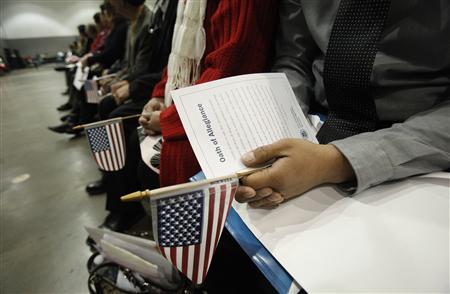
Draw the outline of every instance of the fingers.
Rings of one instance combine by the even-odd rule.
[[[150,103],[151,99],[144,107],[142,111],[141,115],[138,120],[140,125],[144,127],[145,128],[149,122],[150,121],[153,110],[152,109],[152,105],[151,101]]]
[[[250,202],[249,203],[250,206],[254,208],[269,208],[274,207],[278,205],[284,201],[284,199],[282,195],[278,192],[273,192],[271,195],[262,199]]]
[[[280,181],[274,172],[276,171],[274,167],[269,167],[249,175],[242,178],[241,181],[243,185],[251,187],[256,190],[263,189],[261,188],[268,187],[273,187],[275,188],[280,187]]]
[[[154,111],[157,110],[154,104],[152,103],[147,103],[144,107],[143,112],[147,112],[149,114]]]
[[[120,105],[121,103],[120,97],[116,94],[113,94],[113,97],[117,105]]]
[[[142,127],[143,127],[145,132],[149,135],[155,135],[161,132],[160,125],[160,111],[155,111],[148,115],[143,112],[143,113],[139,118],[139,122]]]
[[[164,106],[163,102],[162,104],[158,99],[152,99],[148,105],[149,110],[152,111],[162,110]]]
[[[284,140],[280,140],[272,144],[262,146],[255,149],[242,155],[241,159],[243,163],[247,166],[251,167],[260,165],[269,161],[275,158],[283,156],[284,151],[288,146],[288,141]]]
[[[111,86],[111,93],[113,93],[113,95],[114,95],[119,87],[118,88],[117,83],[113,84]]]
[[[278,205],[284,201],[284,197],[278,192],[274,191],[270,187],[266,187],[256,191],[250,187],[246,186],[239,186],[236,193],[235,198],[239,203],[244,203],[248,202],[251,207],[258,208],[267,208],[274,207]]]
[[[142,113],[138,120],[139,124],[142,126],[146,125],[147,124],[149,119],[148,118],[148,117],[143,114]]]
[[[120,82],[116,82],[111,85],[111,90],[114,94],[117,91],[126,84],[126,81],[118,81]]]
[[[158,134],[159,133],[150,129],[144,129],[144,132],[149,136],[153,136]]]
[[[120,101],[121,102],[117,104],[119,104],[126,100],[128,98],[128,94],[124,88],[122,87],[120,88],[118,88],[115,93],[112,94],[116,97],[117,102],[118,101]]]
[[[253,188],[245,186],[241,186],[245,192],[241,192],[238,202],[244,203],[245,202],[252,202],[265,198],[269,196],[273,193],[273,191],[270,187],[266,187],[255,191]]]
[[[160,115],[161,111],[155,111],[153,112],[152,112],[150,120],[148,123],[148,128],[154,131],[160,132],[161,131],[160,124]]]
[[[146,116],[148,120],[149,120],[151,116],[154,112],[161,111],[165,109],[165,106],[163,102],[160,98],[152,98],[144,107],[142,112],[142,116]]]
[[[235,198],[238,202],[243,203],[247,202],[250,199],[256,196],[256,192],[253,188],[245,186],[242,186],[240,185],[237,190],[235,196]]]

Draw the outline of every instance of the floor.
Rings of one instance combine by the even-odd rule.
[[[16,71],[0,78],[0,110],[1,130],[0,137],[1,187],[0,210],[0,293],[87,293],[87,277],[86,262],[91,253],[84,242],[87,236],[83,226],[95,226],[101,223],[106,214],[104,207],[105,195],[90,197],[84,192],[85,184],[99,177],[99,172],[91,158],[85,138],[71,139],[71,136],[52,133],[46,127],[59,124],[59,118],[63,113],[56,112],[56,107],[65,102],[68,97],[60,95],[65,89],[64,74],[54,71],[52,66],[44,66],[37,69],[28,69]]]

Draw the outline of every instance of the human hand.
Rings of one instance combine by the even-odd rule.
[[[160,115],[161,111],[165,109],[166,107],[162,98],[152,98],[144,107],[141,115],[139,119],[139,123],[144,129],[147,135],[155,135],[161,132],[160,123]]]
[[[111,84],[111,91],[113,95],[115,94],[118,89],[127,84],[128,84],[128,81],[126,80],[120,80],[122,81],[118,81]]]
[[[80,60],[80,62],[81,64],[83,70],[87,65],[88,58],[92,56],[93,54],[91,53],[87,53],[89,54],[85,54]]]
[[[115,100],[118,105],[122,104],[125,100],[129,98],[129,85],[128,81],[120,81],[111,85],[111,92]]]
[[[72,56],[68,56],[65,61],[67,62],[65,63],[74,64],[80,61],[80,57],[79,57],[75,55],[70,55]]]
[[[107,95],[105,94],[111,93],[111,86],[114,82],[114,78],[106,78],[98,81],[102,95]]]
[[[116,90],[115,94],[113,94],[115,100],[118,105],[122,104],[123,102],[129,98],[129,85],[128,83]]]
[[[242,158],[243,163],[249,167],[257,167],[271,160],[276,159],[272,166],[244,177],[241,181],[243,185],[238,188],[235,198],[239,202],[248,202],[250,206],[268,208],[276,206],[284,201],[299,195],[319,185],[327,183],[341,183],[350,180],[354,177],[354,172],[347,160],[340,152],[337,148],[332,145],[319,145],[305,140],[297,139],[282,139],[272,144],[263,146],[256,149],[243,155]]]

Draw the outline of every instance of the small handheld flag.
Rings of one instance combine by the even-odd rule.
[[[221,234],[238,185],[238,176],[223,179],[213,182],[206,182],[202,185],[192,185],[188,188],[180,189],[150,197],[146,197],[142,201],[150,201],[153,229],[161,254],[166,258],[195,284],[200,284],[204,281]]]
[[[86,133],[93,156],[100,169],[106,171],[116,171],[122,169],[125,164],[125,143],[122,123],[122,119],[118,118],[87,126],[86,127]]]
[[[84,86],[85,91],[87,99],[87,102],[91,104],[98,104],[100,100],[100,95],[99,97],[97,82],[94,80],[86,80]]]

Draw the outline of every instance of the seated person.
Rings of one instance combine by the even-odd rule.
[[[112,96],[108,97],[101,101],[99,106],[101,119],[139,113],[147,101],[155,84],[161,79],[162,71],[166,64],[170,51],[170,41],[172,36],[176,13],[176,0],[159,0],[155,7],[155,12],[153,12],[144,4],[145,0],[110,0],[111,5],[125,18],[131,21],[128,34],[125,64],[124,68],[118,72],[114,82],[111,85]],[[133,127],[137,127],[137,122],[134,122]]]
[[[125,52],[125,46],[127,37],[128,23],[111,4],[110,1],[106,0],[104,4],[105,11],[104,16],[105,21],[110,29],[110,32],[105,41],[103,50],[101,52],[93,53],[89,53],[83,56],[83,57],[80,61],[83,67],[87,66],[91,66],[97,63],[101,64],[103,68],[109,68],[118,60],[123,59]]]
[[[204,15],[188,14],[193,12],[184,10],[184,2],[179,2],[178,10],[190,15],[191,25],[196,29],[190,30],[201,34],[204,26],[206,39],[204,45],[205,51],[197,52],[187,64],[195,64],[202,67],[195,82],[199,83],[237,74],[263,71],[266,67],[273,35],[273,29],[276,16],[275,11],[275,1],[269,1],[262,4],[256,1],[208,1]],[[128,142],[126,166],[121,177],[116,177],[116,185],[130,185],[123,182],[127,179],[140,179],[140,187],[136,187],[125,193],[116,189],[116,197],[108,197],[108,201],[119,203],[123,208],[130,203],[121,203],[119,197],[126,193],[132,192],[140,188],[156,188],[160,179],[158,175],[151,171],[140,159],[139,147],[135,131]],[[173,62],[179,58],[181,54],[189,53],[190,50],[183,51],[189,44],[182,41],[194,39],[195,35],[187,34],[185,29],[187,24],[182,22],[184,15],[177,15],[178,36],[175,30],[172,45],[178,44],[175,50],[173,47],[168,67],[169,75],[174,74],[173,70],[177,68]],[[185,181],[199,169],[197,163],[192,164],[193,153],[185,135],[177,138],[167,138],[172,143],[167,146],[175,145],[179,141],[183,147],[177,159],[182,160],[184,154],[186,161],[182,163],[184,167],[193,164],[194,172],[185,172],[186,177],[177,181]],[[163,98],[155,98],[151,100],[144,111],[140,121],[147,129],[148,134],[152,134],[159,129],[152,129],[153,117],[159,118],[159,112],[153,113],[148,113],[149,104],[155,112],[158,106],[155,107],[153,103],[162,104]],[[105,222],[106,228],[110,222],[117,228],[125,228],[131,224],[123,213],[120,221],[114,221],[107,218]],[[167,78],[167,74],[152,93],[163,97]],[[250,50],[255,44],[259,47],[258,55]],[[185,76],[189,76],[189,68],[183,68]],[[170,174],[170,170],[166,169],[164,175]],[[264,34],[254,34],[261,31],[267,32]],[[138,177],[136,173],[136,167],[139,166]],[[219,31],[212,29],[220,27]],[[176,152],[173,146],[171,152]],[[179,47],[182,42],[183,47]],[[181,124],[178,120],[177,125]]]
[[[93,42],[92,37],[88,35],[86,25],[82,24],[77,26],[78,34],[79,34],[75,41],[69,46],[69,53],[71,54],[66,57],[66,62],[71,63],[76,63],[80,58],[82,56],[88,53],[91,46]],[[55,68],[55,70],[60,71],[66,71],[66,83],[68,87],[66,91],[61,94],[66,95],[70,95],[71,90],[75,71],[75,69],[69,70],[64,66]],[[71,99],[69,101],[57,107],[57,110],[62,111],[70,110],[72,108]]]
[[[89,45],[89,52],[92,52],[92,45],[94,44],[94,40],[96,39],[98,33],[97,29],[97,25],[93,24],[88,24],[87,26],[86,33],[88,37],[91,41]]]
[[[123,80],[117,83],[121,85],[120,89],[113,86],[114,96],[108,97],[102,100],[99,107],[99,111],[101,119],[131,115],[141,112],[150,95],[154,85],[161,79],[162,71],[166,65],[169,57],[172,37],[176,16],[177,0],[162,0],[157,3],[153,14],[145,5],[143,0],[111,0],[111,2],[122,15],[132,21],[129,32],[127,55],[127,66],[119,75]],[[139,150],[138,140],[134,131],[138,125],[137,119],[131,119],[123,121],[123,123],[127,154],[124,168],[119,171],[103,173],[102,180],[89,184],[86,189],[88,192],[104,188],[107,195],[106,208],[110,213],[102,225],[116,231],[122,231],[126,229],[143,216],[144,212],[139,204],[133,203],[121,203],[120,196],[139,189],[137,178],[136,162],[139,158]],[[149,184],[154,183],[158,184],[157,176],[155,180],[149,180]],[[126,96],[122,93],[126,87]],[[117,94],[117,89],[121,92]]]
[[[106,19],[105,14],[105,5],[101,3],[100,7],[100,11],[94,14],[93,18],[97,27],[98,34],[96,35],[95,39],[91,45],[90,52],[93,53],[99,52],[103,49],[105,40],[108,35],[110,31],[109,25]],[[59,66],[54,69],[57,71],[61,71],[65,72],[66,82],[67,86],[67,90],[61,94],[65,95],[70,95],[70,89],[72,86],[75,69],[69,69],[65,66]],[[57,108],[59,110],[68,110],[72,107],[69,102],[64,104]],[[70,61],[70,55],[66,56],[66,62]],[[70,50],[73,51],[72,44]],[[73,53],[71,52],[68,53],[71,54]]]
[[[86,54],[89,50],[90,43],[86,32],[86,25],[82,24],[81,24],[77,26],[78,34],[78,39],[75,41],[73,49],[73,54],[77,55],[78,56],[82,56]]]
[[[123,59],[125,52],[126,39],[128,27],[127,22],[116,12],[111,4],[106,0],[104,18],[111,30],[105,41],[103,50],[94,54],[90,53],[83,56],[81,60],[82,66],[89,66],[98,63],[104,68],[109,68],[118,60]],[[70,94],[70,103],[73,108],[71,114],[65,122],[60,125],[48,128],[51,130],[58,133],[62,133],[75,134],[79,132],[72,129],[73,125],[92,122],[94,114],[97,112],[96,106],[92,106],[87,105],[84,89],[79,90],[73,89]]]
[[[200,5],[206,5],[205,11],[200,13],[191,11],[183,6],[184,16],[178,16],[167,72],[163,79],[153,90],[152,98],[145,107],[139,121],[149,135],[161,132],[164,139],[161,156],[160,175],[160,184],[164,186],[187,182],[189,178],[198,172],[200,168],[188,140],[175,106],[172,102],[168,91],[175,89],[235,75],[265,71],[270,52],[276,17],[276,1],[247,1],[231,0],[229,1],[200,1]],[[190,25],[195,26],[189,30],[185,29],[187,15],[191,21]],[[202,40],[202,45],[192,40]],[[207,38],[202,38],[203,30]]]
[[[321,184],[340,184],[342,189],[355,194],[375,185],[388,181],[450,168],[450,70],[449,15],[441,13],[450,9],[449,3],[420,1],[408,4],[406,9],[403,1],[383,1],[378,5],[350,0],[332,1],[328,6],[319,6],[307,1],[284,0],[282,6],[277,45],[277,56],[273,70],[286,73],[302,108],[306,113],[320,109],[328,111],[328,118],[316,136],[321,144],[314,144],[300,139],[285,139],[257,149],[243,155],[242,160],[247,166],[255,166],[276,159],[271,167],[242,179],[243,186],[238,189],[236,199],[241,202],[247,202],[254,207],[271,207],[297,196]]]
[[[305,114],[328,111],[328,118],[317,136],[321,145],[298,139],[285,139],[249,152],[243,156],[243,162],[250,166],[256,166],[276,158],[273,166],[243,178],[236,196],[237,201],[248,202],[251,207],[274,207],[321,184],[335,183],[351,193],[358,193],[383,182],[419,174],[448,169],[450,165],[450,70],[449,15],[441,13],[450,9],[448,1],[435,1],[431,6],[429,1],[406,2],[397,0],[387,1],[363,1],[357,0],[321,1],[319,6],[316,1],[282,0],[280,4],[280,23],[278,27],[276,57],[273,70],[286,73],[296,96]],[[213,292],[213,288],[230,293],[241,291],[228,282],[226,273],[232,272],[234,277],[244,281],[234,283],[251,288],[246,292],[275,293],[269,289],[261,289],[257,279],[258,271],[250,259],[224,229],[205,283],[207,289]]]
[[[106,38],[109,34],[110,32],[110,28],[109,28],[104,16],[104,10],[105,8],[103,3],[101,6],[101,12],[96,13],[94,16],[94,20],[97,27],[97,32],[98,32],[92,44],[91,45],[90,52],[94,54],[103,50],[103,48]]]

